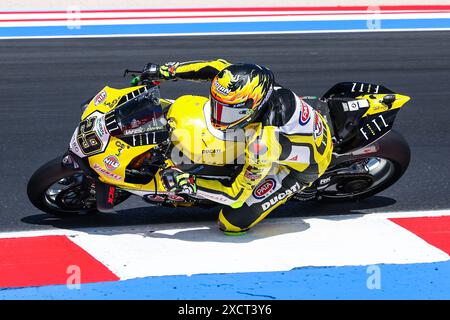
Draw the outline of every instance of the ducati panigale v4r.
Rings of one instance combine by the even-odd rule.
[[[239,164],[219,163],[214,151],[226,148],[223,140],[218,139],[206,122],[203,108],[209,99],[198,96],[185,96],[174,101],[161,98],[159,94],[159,83],[133,76],[132,87],[122,89],[104,88],[95,96],[82,105],[83,113],[80,122],[73,135],[67,152],[43,165],[30,178],[27,190],[29,198],[35,207],[45,212],[61,216],[102,212],[114,212],[114,206],[124,201],[131,195],[138,195],[150,204],[174,207],[181,206],[212,206],[216,204],[199,196],[180,193],[170,193],[165,190],[161,177],[161,171],[175,163],[179,169],[197,176],[228,180],[243,167]],[[403,137],[392,128],[397,112],[411,98],[396,93],[380,85],[356,82],[343,82],[335,85],[319,99],[314,97],[301,98],[324,116],[332,132],[334,148],[332,161],[326,172],[309,187],[297,193],[290,199],[304,201],[314,200],[325,201],[337,201],[362,199],[380,192],[395,183],[404,173],[410,161],[410,149]],[[209,142],[207,147],[202,143],[194,143],[190,152],[195,155],[190,164],[176,164],[172,156],[177,146],[170,136],[175,127],[188,131],[202,130],[202,140]],[[255,191],[260,191],[268,187],[264,179]],[[242,146],[231,146],[238,150],[245,150]]]

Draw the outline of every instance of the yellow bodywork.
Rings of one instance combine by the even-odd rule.
[[[81,119],[83,120],[91,114],[96,111],[98,111],[104,114],[112,110],[116,107],[122,96],[129,94],[145,87],[146,86],[141,86],[131,87],[123,89],[118,89],[112,88],[106,85],[90,102],[88,106],[82,115]],[[101,103],[96,104],[96,98],[104,91],[106,95]],[[171,104],[171,102],[165,99],[161,99],[161,103],[164,108]]]
[[[369,102],[369,107],[366,113],[361,117],[365,117],[373,115],[387,111],[401,108],[404,104],[410,100],[410,97],[404,95],[396,94],[369,94],[367,95],[363,95],[356,98],[361,100],[364,99]],[[395,100],[392,104],[392,106],[388,106],[387,104],[383,103],[383,98],[389,95],[395,95]]]
[[[88,160],[91,168],[99,174],[99,179],[103,182],[126,189],[147,191],[151,192],[155,190],[155,182],[153,181],[145,185],[124,182],[126,168],[137,156],[141,155],[157,145],[133,146],[129,145],[120,139],[111,135],[109,138],[109,142],[104,152],[89,157]],[[95,97],[94,97],[85,110],[81,118],[83,120],[96,111],[106,114],[116,107],[122,96],[123,96],[145,87],[141,86],[119,89],[115,89],[107,86]],[[116,169],[112,170],[106,168],[104,161],[108,156],[116,156],[120,164]],[[157,173],[156,186],[158,191],[163,191],[164,188],[159,177],[159,173]],[[106,92],[106,96],[101,103],[96,103],[96,99],[102,92]],[[171,104],[171,101],[164,99],[160,99],[163,108]],[[169,160],[169,165],[172,163]],[[105,173],[105,171],[110,173]]]

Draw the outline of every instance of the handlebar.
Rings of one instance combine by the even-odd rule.
[[[143,71],[138,71],[126,69],[124,71],[123,77],[125,77],[130,73],[135,73],[141,74],[142,72]],[[133,74],[133,78],[135,75]]]
[[[128,69],[125,69],[124,72],[123,77],[127,77],[126,76],[131,73],[132,79],[130,83],[132,86],[136,86],[140,83],[144,85],[151,85],[156,86],[160,84],[160,82],[158,81],[153,80],[149,79],[142,79],[141,75],[144,73],[141,71],[132,70]],[[138,74],[140,75],[135,75]]]

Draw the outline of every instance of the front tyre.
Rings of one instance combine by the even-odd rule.
[[[40,210],[53,215],[63,216],[88,215],[97,213],[95,193],[95,182],[89,178],[81,171],[77,171],[69,168],[62,165],[62,157],[60,156],[50,161],[41,167],[33,174],[28,183],[27,188],[28,197],[32,204]],[[128,198],[130,194],[119,189],[116,197],[115,206]]]

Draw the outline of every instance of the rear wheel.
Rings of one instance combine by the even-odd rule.
[[[61,165],[62,157],[58,157],[44,165],[35,172],[30,179],[27,186],[27,192],[30,202],[37,208],[47,213],[60,216],[89,215],[97,213],[95,193],[95,182],[89,178],[81,171],[76,171]],[[125,201],[130,195],[127,191],[118,190],[115,199],[115,205]]]
[[[338,174],[330,179],[332,182],[318,192],[318,199],[327,202],[335,202],[360,199],[366,198],[378,193],[386,189],[396,182],[402,176],[406,169],[400,163],[393,159],[377,157],[371,157],[369,158],[359,159],[350,164],[343,164],[343,169],[347,169],[350,173]],[[359,173],[351,173],[352,169]],[[354,170],[359,168],[361,170]]]

